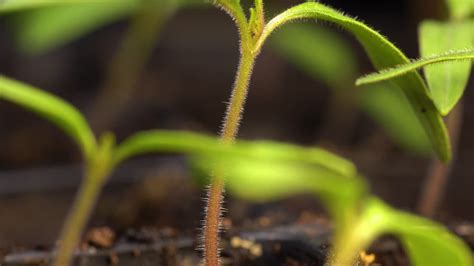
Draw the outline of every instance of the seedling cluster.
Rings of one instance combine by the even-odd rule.
[[[449,1],[454,21],[443,24],[426,21],[420,32],[423,59],[411,61],[393,44],[375,30],[357,20],[318,2],[308,2],[291,7],[266,22],[263,0],[255,0],[247,15],[239,0],[217,0],[213,3],[227,12],[237,24],[240,40],[240,63],[219,139],[194,133],[156,130],[137,133],[118,145],[112,134],[107,132],[97,139],[82,114],[68,103],[44,91],[0,75],[0,99],[10,101],[34,112],[58,126],[77,143],[84,157],[84,177],[75,201],[62,229],[53,264],[58,266],[69,265],[74,251],[99,195],[109,176],[120,163],[136,155],[160,152],[176,152],[191,155],[193,165],[211,174],[205,223],[203,227],[204,263],[209,266],[219,266],[219,240],[222,194],[225,185],[230,192],[249,200],[269,201],[302,193],[311,193],[320,199],[332,217],[335,229],[327,265],[354,265],[359,253],[364,250],[378,237],[384,234],[391,234],[399,238],[413,265],[473,265],[472,253],[464,243],[442,226],[432,221],[396,209],[371,194],[366,180],[351,162],[322,149],[301,147],[273,142],[252,142],[236,141],[255,61],[269,36],[278,28],[296,20],[308,19],[336,24],[356,37],[379,72],[357,79],[357,86],[385,81],[402,91],[438,158],[447,164],[453,156],[450,141],[442,116],[448,114],[460,99],[470,73],[470,67],[474,58],[472,17],[474,6],[470,1]],[[51,2],[10,0],[0,3],[0,14],[16,11],[39,5],[51,5]],[[107,13],[109,17],[115,17],[140,8],[139,1],[123,1],[113,14]],[[440,45],[432,40],[445,31],[455,32],[462,40]],[[156,8],[166,8],[171,11],[195,1],[172,1],[156,2]],[[86,9],[107,9],[107,4],[88,4],[80,7]],[[56,1],[68,8],[83,1]],[[425,70],[426,80],[417,72],[421,68]]]

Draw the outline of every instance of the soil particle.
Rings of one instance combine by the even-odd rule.
[[[93,228],[88,231],[85,236],[84,241],[85,242],[90,245],[94,247],[101,248],[110,248],[113,244],[115,240],[115,232],[113,231],[108,227],[100,227],[98,228]]]

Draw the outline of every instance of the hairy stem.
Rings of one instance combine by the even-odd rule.
[[[256,55],[243,47],[241,50],[241,56],[240,63],[230,101],[227,110],[226,116],[223,123],[223,128],[221,134],[221,141],[226,144],[233,144],[238,133],[239,125],[242,115],[245,102],[248,92],[248,88]],[[223,196],[224,187],[223,172],[217,172],[212,178],[208,193],[207,209],[206,214],[204,228],[204,261],[206,266],[219,266],[219,232],[221,220],[221,204]]]
[[[103,184],[102,180],[106,179],[102,176],[97,176],[91,173],[95,172],[89,172],[87,175],[85,180],[83,181],[74,201],[73,208],[71,209],[61,233],[58,243],[59,247],[57,251],[57,255],[51,265],[58,266],[63,266],[70,265],[73,256],[74,250],[78,243],[83,231],[95,205],[101,190]]]

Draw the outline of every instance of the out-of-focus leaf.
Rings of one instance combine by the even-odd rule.
[[[19,46],[26,51],[32,53],[42,53],[62,45],[100,27],[128,16],[136,12],[140,5],[140,1],[132,0],[119,0],[121,1],[92,2],[88,1],[87,3],[53,6],[45,8],[34,9],[17,15],[13,22],[16,29],[16,36]]]
[[[467,18],[468,17],[474,14],[474,0],[447,0],[447,3],[452,17],[459,19]]]
[[[344,176],[356,176],[356,171],[355,166],[350,162],[322,149],[314,148],[303,148],[298,146],[267,141],[250,142],[242,141],[238,141],[238,145],[234,145],[229,147],[218,142],[216,138],[189,132],[181,132],[161,130],[155,130],[151,131],[141,132],[130,137],[117,147],[114,158],[115,165],[129,158],[142,154],[157,152],[180,152],[196,154],[213,155],[217,155],[225,157],[242,157],[258,159],[263,158],[271,162],[275,162],[282,161],[314,164]]]
[[[327,168],[323,165],[298,163],[289,161],[279,161],[269,160],[263,157],[232,156],[234,155],[222,157],[210,155],[208,156],[198,157],[195,161],[200,165],[207,168],[208,172],[217,166],[225,172],[226,182],[226,186],[231,193],[252,201],[264,202],[304,193],[312,193],[322,199],[330,209],[330,213],[339,212],[347,212],[342,208],[352,208],[354,202],[358,202],[359,198],[363,196],[367,190],[364,180],[356,176],[344,176]],[[339,207],[339,209],[331,208],[331,206]],[[336,204],[336,202],[343,202],[343,204]]]
[[[405,55],[389,41],[374,30],[364,24],[333,9],[316,2],[308,2],[289,9],[274,18],[268,23],[255,47],[256,50],[260,49],[267,37],[278,27],[293,20],[302,19],[315,19],[327,21],[338,24],[343,28],[353,33],[364,47],[375,67],[379,70],[410,62]],[[416,73],[409,73],[402,78],[398,78],[393,81],[397,86],[401,88],[418,118],[431,142],[433,149],[442,161],[449,161],[451,157],[451,148],[448,134],[442,118],[430,98],[427,87],[420,75]]]
[[[0,14],[9,13],[7,12],[23,11],[38,8],[44,7],[59,6],[65,6],[73,4],[80,4],[89,3],[92,1],[76,0],[4,0],[0,2]],[[113,2],[116,0],[98,0],[101,2]]]
[[[17,15],[16,24],[17,31],[16,33],[18,42],[21,48],[30,53],[43,53],[55,48],[103,26],[134,14],[141,8],[158,8],[157,12],[163,12],[163,9],[167,9],[170,13],[179,8],[204,6],[204,0],[157,0],[153,1],[137,0],[99,0],[95,1],[73,0],[67,1],[61,0],[53,1],[31,0],[10,0],[3,4],[0,4],[0,13],[8,13],[14,11],[27,11]]]
[[[442,226],[432,221],[404,212],[393,209],[378,199],[373,198],[367,202],[365,209],[365,214],[360,222],[366,226],[360,228],[359,235],[371,235],[375,231],[377,235],[384,234],[392,234],[399,238],[410,259],[411,264],[415,266],[442,265],[450,265],[469,266],[473,265],[472,254],[468,246]]]
[[[471,62],[447,62],[443,64],[427,66],[424,70],[426,76],[433,101],[441,114],[446,115],[452,110],[461,97],[467,84],[471,70]],[[420,52],[422,57],[429,57],[436,54],[440,54],[452,50],[459,50],[473,47],[473,31],[472,24],[465,22],[444,22],[426,21],[421,24],[419,31],[420,45]]]
[[[319,26],[300,24],[290,24],[278,31],[272,38],[272,45],[282,56],[305,72],[305,73],[314,78],[323,80],[329,86],[333,89],[343,89],[348,90],[348,87],[356,75],[357,71],[356,60],[350,46],[340,37],[334,32]]]
[[[85,158],[88,159],[92,156],[96,148],[96,143],[95,138],[85,119],[78,110],[66,102],[50,94],[23,83],[1,76],[0,77],[0,99],[10,101],[36,113],[55,124],[69,135],[78,144],[82,151]]]
[[[225,172],[227,188],[231,193],[250,200],[260,202],[279,199],[301,193],[313,193],[321,198],[335,220],[337,230],[345,229],[350,231],[340,230],[343,247],[335,252],[345,258],[341,262],[351,261],[358,251],[354,247],[366,248],[377,237],[383,234],[392,234],[399,237],[408,253],[412,263],[416,266],[435,265],[452,265],[469,266],[473,264],[469,248],[460,240],[451,234],[442,226],[428,220],[403,212],[391,208],[376,198],[372,197],[367,198],[367,188],[363,178],[357,177],[346,177],[324,168],[298,163],[286,162],[276,163],[265,160],[265,156],[259,159],[242,156],[233,157],[209,156],[198,157],[195,162],[206,168],[208,172],[218,167]],[[348,265],[336,260],[332,265]],[[362,212],[358,214],[354,213],[358,208]],[[343,218],[352,218],[344,221]]]
[[[115,152],[113,161],[115,165],[117,165],[126,160],[133,157],[145,154],[163,152],[174,152],[198,154],[209,152],[218,151],[219,149],[219,143],[216,138],[190,132],[181,132],[161,130],[153,130],[151,131],[139,132],[128,138],[118,146]]]
[[[474,60],[474,50],[468,50],[455,51],[451,51],[447,53],[439,55],[435,55],[428,58],[423,58],[412,62],[407,64],[402,65],[392,68],[383,70],[379,72],[373,73],[360,78],[355,81],[357,86],[370,84],[391,79],[400,76],[404,75],[410,71],[414,71],[429,65],[437,64],[447,62],[452,62],[467,61]]]
[[[403,95],[402,91],[391,83],[386,83],[368,86],[363,90],[360,96],[361,106],[367,113],[385,129],[387,134],[399,145],[404,148],[411,151],[422,154],[429,154],[433,152],[432,147],[426,134],[409,105],[409,103]]]
[[[241,197],[251,200],[261,202],[279,199],[301,193],[313,193],[321,198],[335,220],[337,231],[337,242],[335,261],[344,262],[353,260],[359,249],[365,248],[379,235],[389,233],[399,236],[415,266],[436,265],[441,262],[445,265],[455,265],[468,266],[472,265],[469,249],[459,240],[442,227],[437,224],[391,208],[376,198],[369,196],[367,185],[362,177],[356,175],[353,166],[344,160],[321,150],[306,149],[291,145],[268,142],[238,142],[233,145],[224,145],[215,138],[187,132],[159,131],[149,131],[132,137],[117,148],[113,160],[116,164],[132,156],[152,152],[182,152],[193,155],[193,161],[196,167],[208,173],[216,171],[222,172],[226,178],[226,185],[229,191]]]

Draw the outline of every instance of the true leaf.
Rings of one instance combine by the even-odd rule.
[[[413,111],[409,103],[401,90],[392,83],[387,82],[383,84],[375,84],[364,88],[359,97],[361,108],[373,118],[377,123],[381,125],[386,134],[400,146],[411,151],[424,155],[430,154],[433,152],[431,143]]]
[[[327,21],[335,23],[354,34],[359,41],[364,47],[375,67],[380,70],[386,68],[409,62],[405,55],[389,41],[381,35],[361,22],[347,16],[333,9],[316,2],[308,2],[289,9],[269,21],[256,45],[255,49],[260,49],[267,37],[278,27],[290,21],[300,19],[315,19]],[[436,152],[439,158],[444,161],[449,161],[451,157],[451,149],[448,135],[443,121],[440,115],[429,96],[427,87],[420,75],[416,73],[410,73],[402,78],[395,79],[393,82],[402,89],[424,129],[432,144],[433,148]]]
[[[404,75],[411,71],[414,71],[429,65],[437,64],[447,62],[451,62],[470,61],[474,60],[474,50],[463,50],[459,51],[453,51],[443,54],[439,55],[435,55],[428,58],[424,58],[402,65],[392,68],[383,70],[379,72],[370,74],[356,80],[356,85],[365,85],[382,81],[384,81],[400,76]]]
[[[95,151],[96,145],[95,138],[85,119],[78,110],[68,103],[46,92],[40,90],[29,85],[10,79],[4,76],[0,76],[0,98],[12,102],[21,106],[38,114],[44,118],[50,121],[67,133],[79,146],[85,158],[89,159]]]
[[[427,80],[433,101],[441,114],[446,115],[452,110],[461,97],[467,84],[471,70],[471,62],[447,62],[443,64],[427,66],[424,70]],[[431,57],[432,55],[444,53],[447,51],[464,49],[473,47],[473,33],[472,24],[465,22],[446,22],[424,21],[421,25],[419,30],[420,46],[420,52],[422,57]]]
[[[356,56],[352,49],[342,37],[332,31],[321,26],[302,24],[291,24],[282,28],[272,36],[271,41],[272,47],[280,54],[296,67],[315,79],[324,81],[334,93],[353,93],[353,81],[357,72]],[[389,83],[383,83],[374,88],[368,88],[363,90],[358,98],[357,104],[382,126],[395,143],[408,150],[423,154],[432,153],[431,145],[422,127],[418,121],[415,114],[400,89]]]

